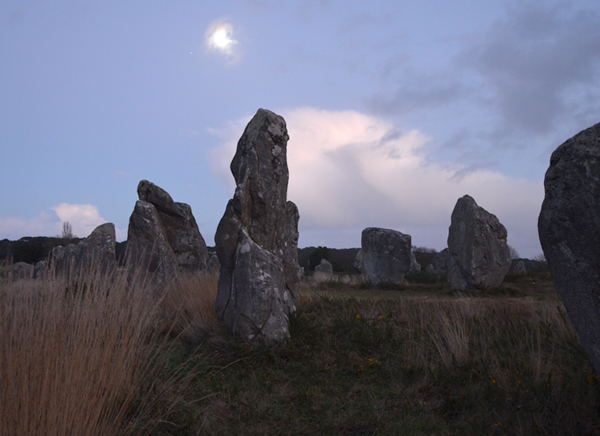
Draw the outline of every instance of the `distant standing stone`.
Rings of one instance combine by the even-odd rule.
[[[413,262],[414,254],[412,253],[411,236],[394,230],[370,227],[363,230],[361,238],[361,250],[357,256],[357,261],[359,268],[367,281],[373,285],[388,284],[403,284],[405,275],[410,271]]]
[[[315,266],[313,278],[319,281],[326,281],[330,280],[333,276],[333,267],[331,263],[326,259],[322,258],[319,265]]]
[[[498,218],[478,205],[472,197],[465,195],[458,200],[452,213],[448,239],[448,282],[453,290],[472,292],[481,289],[500,286],[511,266],[510,250],[507,244],[507,232],[505,227],[499,222]]]
[[[524,260],[522,259],[514,259],[511,264],[511,266],[510,273],[520,275],[524,275],[528,272],[527,271]]]
[[[51,254],[50,269],[54,274],[61,275],[65,274],[69,275],[82,273],[88,268],[99,268],[101,272],[105,273],[116,268],[116,240],[115,227],[113,223],[104,223],[95,228],[89,236],[81,240],[77,245],[71,244],[65,246],[58,246],[53,248]]]
[[[442,276],[447,274],[447,268],[449,257],[448,247],[444,249],[434,256],[430,263],[425,270],[429,273],[432,273],[437,275]]]
[[[8,271],[8,276],[9,280],[15,281],[20,280],[28,280],[33,278],[34,274],[34,266],[28,263],[24,262],[17,262],[10,267]]]
[[[333,267],[331,263],[327,260],[323,258],[322,258],[319,265],[316,266],[314,270],[316,272],[325,273],[323,274],[332,275],[333,273]]]
[[[538,221],[539,237],[550,272],[568,313],[594,366],[596,373],[600,375],[600,123],[579,133],[561,145],[553,152],[544,182],[545,196]]]

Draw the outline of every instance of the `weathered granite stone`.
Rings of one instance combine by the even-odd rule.
[[[131,275],[140,274],[143,279],[150,280],[157,289],[167,286],[177,278],[179,271],[176,256],[168,242],[166,235],[166,231],[163,226],[158,212],[155,206],[146,201],[138,200],[130,217],[128,230],[127,249],[127,263]]]
[[[322,258],[319,265],[315,265],[313,277],[316,281],[322,282],[331,280],[333,277],[333,268],[332,264],[328,261],[326,259]]]
[[[507,230],[499,221],[497,217],[479,206],[472,197],[465,195],[458,200],[452,214],[448,240],[448,282],[453,290],[472,292],[481,289],[500,286],[511,265],[510,251],[506,241],[507,237]]]
[[[412,261],[411,236],[394,230],[370,227],[363,230],[361,238],[361,250],[357,255],[357,259],[361,272],[365,277],[368,282],[374,285],[387,284],[403,284],[406,273],[410,270]]]
[[[107,223],[97,226],[88,237],[83,239],[77,246],[76,251],[76,255],[79,267],[84,267],[92,264],[100,268],[104,272],[112,269],[116,267],[116,238],[115,227],[113,223]]]
[[[553,152],[544,182],[545,196],[538,221],[539,237],[550,272],[568,313],[577,331],[582,344],[588,353],[597,374],[600,374],[600,160],[600,123],[579,133],[561,145]]]
[[[361,248],[357,253],[355,258],[354,265],[353,263],[354,268],[358,270],[362,275],[363,267],[363,253]]]
[[[448,248],[445,248],[436,255],[435,255],[426,269],[426,272],[436,274],[442,276],[447,274],[447,267],[449,256]]]
[[[196,221],[188,204],[175,202],[165,190],[146,180],[141,180],[138,186],[138,192],[139,200],[151,203],[156,209],[166,234],[166,238],[174,253],[180,270],[185,273],[195,273],[205,269],[208,258],[208,253],[205,241],[200,232]]]
[[[411,251],[411,262],[410,266],[409,273],[417,273],[421,271],[421,266],[418,262],[414,253],[414,252]]]
[[[110,223],[105,223],[95,228],[89,236],[81,240],[78,245],[70,244],[67,247],[61,246],[54,247],[51,253],[51,263],[50,267],[54,274],[62,275],[66,274],[70,276],[79,274],[85,271],[89,268],[99,268],[102,274],[116,268],[116,237],[114,224]]]
[[[514,259],[511,262],[510,274],[522,275],[526,275],[527,271],[525,264],[525,261],[522,259]]]
[[[10,267],[7,275],[9,279],[13,281],[20,280],[28,280],[33,278],[34,270],[34,266],[28,263],[24,262],[17,262]]]
[[[315,266],[314,272],[316,273],[318,272],[323,273],[329,275],[333,275],[333,268],[332,264],[328,261],[326,259],[322,258],[319,265]]]
[[[221,267],[215,308],[219,316],[233,332],[249,342],[264,341],[268,344],[273,344],[289,337],[288,316],[295,311],[294,297],[300,277],[300,270],[297,257],[298,226],[299,214],[295,205],[287,200],[288,169],[286,158],[288,134],[283,118],[267,110],[260,109],[247,126],[238,144],[236,153],[231,164],[231,170],[236,182],[234,198],[228,202],[224,215],[219,224],[215,237],[216,248]]]
[[[44,260],[37,262],[34,267],[34,269],[33,278],[38,279],[44,278],[46,276],[48,269],[48,262]]]
[[[174,281],[180,273],[194,274],[205,269],[208,261],[208,251],[204,240],[199,230],[190,206],[184,203],[175,202],[165,190],[146,180],[142,180],[138,185],[138,193],[139,199],[130,218],[128,233],[127,254],[128,264],[132,273],[135,271],[139,274],[149,274],[156,287],[163,287]]]

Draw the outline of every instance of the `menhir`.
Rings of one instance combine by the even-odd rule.
[[[466,195],[458,199],[452,214],[448,238],[448,254],[447,267],[448,282],[453,290],[471,292],[478,290],[497,287],[501,285],[511,265],[510,252],[507,243],[507,230],[499,221],[497,217],[479,206],[472,197]]]
[[[287,201],[288,171],[286,156],[288,136],[285,122],[283,118],[267,110],[259,109],[247,126],[238,143],[236,153],[230,166],[236,183],[234,197],[228,203],[215,235],[216,251],[221,264],[217,298],[215,305],[218,315],[232,331],[246,341],[251,342],[263,341],[271,345],[289,338],[289,315],[295,311],[294,296],[299,282],[300,272],[297,255],[299,213],[294,203]]]
[[[116,240],[115,227],[113,223],[105,223],[96,227],[88,237],[81,240],[77,245],[71,244],[65,246],[57,246],[52,249],[51,253],[50,270],[56,275],[66,275],[70,277],[74,277],[83,273],[90,269],[99,268],[100,273],[108,273],[115,269],[117,265],[116,258]]]
[[[591,360],[597,374],[600,373],[600,123],[579,133],[558,147],[553,153],[544,179],[545,195],[538,221],[539,238],[548,264],[549,270],[579,337]]]
[[[207,247],[188,204],[175,202],[165,190],[146,180],[141,180],[137,189],[139,198],[135,206],[129,222],[127,245],[127,261],[131,271],[149,275],[155,285],[159,287],[168,285],[181,273],[193,274],[201,271],[206,268],[208,257]]]
[[[411,236],[394,230],[372,227],[363,229],[361,236],[361,249],[357,255],[357,261],[359,269],[367,281],[373,285],[400,285],[404,283],[405,275],[410,271],[412,266],[416,271],[417,262],[411,249]]]

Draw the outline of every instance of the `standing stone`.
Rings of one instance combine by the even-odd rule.
[[[128,231],[127,256],[131,272],[136,271],[140,274],[149,274],[157,287],[163,287],[175,280],[179,273],[193,274],[205,269],[208,261],[208,251],[204,240],[199,230],[190,206],[184,203],[175,202],[165,190],[146,180],[141,180],[137,188],[139,199],[130,218]]]
[[[316,265],[314,269],[314,278],[318,281],[324,281],[331,280],[333,276],[333,267],[331,263],[326,259],[322,258],[319,265]]]
[[[247,126],[238,143],[236,153],[230,166],[236,183],[234,197],[228,203],[215,235],[216,250],[221,266],[215,307],[219,316],[232,331],[247,342],[264,341],[270,345],[289,338],[289,315],[295,311],[294,297],[300,277],[297,253],[299,213],[295,204],[287,200],[288,170],[286,156],[288,136],[284,118],[260,108]]]
[[[361,251],[357,255],[357,259],[359,267],[366,280],[373,285],[388,284],[403,284],[405,275],[411,268],[413,255],[411,245],[411,236],[394,230],[370,227],[363,230],[361,237]]]
[[[76,253],[77,262],[80,267],[84,267],[88,265],[94,265],[100,268],[102,272],[106,272],[116,267],[116,235],[114,223],[106,223],[96,227],[88,237],[83,239],[77,246]]]
[[[33,278],[34,274],[34,266],[28,263],[24,262],[17,262],[10,267],[7,274],[9,280],[13,281],[22,280],[28,280]]]
[[[421,271],[421,265],[419,264],[413,251],[411,251],[411,263],[409,271],[409,273],[417,273]]]
[[[474,290],[500,286],[510,268],[511,262],[510,252],[507,243],[507,230],[499,221],[497,217],[479,206],[472,197],[466,195],[458,199],[452,214],[448,240],[448,282],[453,290],[472,292]]]
[[[70,243],[67,247],[59,246],[53,248],[51,254],[51,270],[56,274],[78,275],[90,268],[99,268],[101,273],[107,273],[116,267],[116,237],[114,223],[106,223],[96,227],[88,237],[83,239],[76,245]]]
[[[138,199],[130,217],[128,230],[127,249],[127,264],[131,275],[139,274],[143,280],[150,279],[156,288],[163,288],[176,279],[179,271],[175,255],[167,240],[166,233],[157,210],[152,204]]]
[[[43,279],[46,275],[48,268],[48,262],[44,260],[41,260],[35,264],[34,269],[33,278],[38,279]]]
[[[566,309],[594,366],[596,373],[600,375],[600,160],[600,124],[596,124],[572,137],[554,151],[544,181],[545,195],[538,222],[539,237],[550,272],[563,301]]]
[[[333,267],[331,263],[327,260],[323,258],[322,258],[319,265],[315,266],[314,273],[318,272],[326,274],[330,276],[333,275]]]
[[[511,274],[520,275],[524,275],[527,273],[527,269],[525,265],[525,263],[523,259],[513,259],[511,262],[511,267],[510,272]]]
[[[140,201],[148,202],[154,206],[165,231],[166,238],[174,253],[181,271],[187,273],[195,273],[205,269],[208,259],[208,251],[189,204],[174,202],[171,197],[165,190],[146,180],[142,180],[138,186],[138,193]]]
[[[426,268],[426,272],[435,274],[439,276],[443,276],[447,274],[447,267],[449,259],[449,255],[448,248],[445,248],[433,257],[430,264]]]

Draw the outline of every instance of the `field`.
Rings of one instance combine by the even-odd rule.
[[[438,435],[600,435],[600,385],[548,276],[510,277],[505,286],[474,296],[452,294],[444,283],[414,284],[392,289],[378,289],[304,280],[297,301],[298,310],[291,320],[292,339],[273,348],[252,347],[231,336],[211,308],[216,294],[216,277],[203,276],[187,278],[158,298],[139,280],[131,285],[121,273],[107,279],[91,272],[77,281],[0,282],[0,434],[37,435]]]

